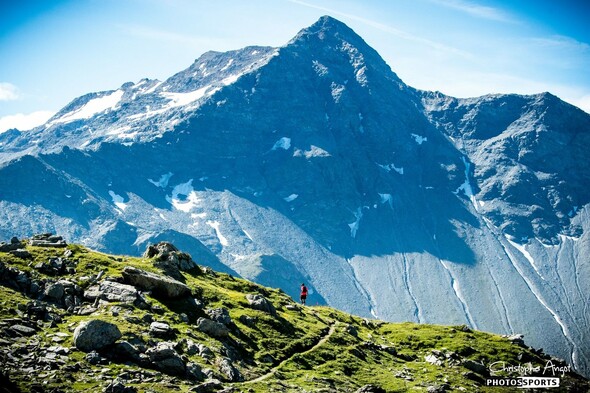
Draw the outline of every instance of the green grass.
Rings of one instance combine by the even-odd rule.
[[[366,384],[376,384],[391,392],[426,391],[426,387],[446,382],[455,390],[488,392],[499,391],[480,386],[464,376],[467,370],[457,362],[447,361],[438,366],[426,362],[424,358],[434,350],[444,353],[456,353],[458,357],[488,364],[497,360],[517,365],[522,356],[539,365],[544,361],[528,349],[516,345],[497,335],[480,332],[463,331],[461,327],[406,323],[388,323],[364,320],[328,307],[304,307],[289,311],[285,306],[295,302],[281,290],[268,288],[222,273],[201,273],[196,271],[183,274],[183,280],[206,308],[226,307],[236,327],[224,343],[199,332],[193,324],[204,312],[191,315],[189,323],[182,322],[179,316],[186,306],[181,300],[163,300],[148,296],[149,303],[162,311],[152,313],[154,320],[167,323],[178,332],[173,340],[177,342],[189,339],[208,346],[219,359],[229,345],[239,353],[243,361],[234,363],[248,380],[270,373],[267,379],[257,383],[225,383],[245,392],[267,392],[271,389],[296,392],[331,390],[351,392]],[[77,261],[76,274],[50,278],[34,269],[35,264],[63,255],[64,249],[26,246],[33,256],[33,260],[24,260],[0,252],[0,262],[27,272],[38,279],[51,280],[66,278],[85,287],[89,281],[82,279],[103,272],[105,276],[118,277],[126,265],[161,274],[151,260],[124,256],[113,256],[93,251],[78,245],[67,245],[74,254],[69,258]],[[44,324],[37,335],[26,340],[38,340],[41,348],[56,344],[51,340],[55,333],[65,332],[70,335],[59,345],[73,346],[73,330],[80,322],[95,318],[117,324],[123,335],[122,339],[149,345],[161,340],[148,336],[149,324],[139,321],[148,312],[129,305],[108,303],[91,316],[69,315],[65,310],[55,309],[64,320],[55,326]],[[79,365],[79,370],[72,372],[73,381],[49,381],[47,386],[68,391],[100,391],[114,378],[122,373],[134,373],[142,370],[137,364],[112,364],[91,366],[84,359],[86,354],[73,349],[66,366]],[[132,383],[138,390],[149,392],[188,391],[195,383],[183,379],[170,377],[153,370],[147,370],[155,375],[150,382]],[[16,290],[0,285],[0,320],[14,318],[31,300]],[[277,309],[277,318],[250,308],[246,299],[248,293],[260,293],[269,299]],[[30,389],[31,377],[13,370],[9,374],[25,392]],[[186,360],[215,370],[215,365],[198,356],[184,353]],[[256,319],[256,326],[248,326],[239,319],[244,316]],[[332,325],[335,330],[324,343],[319,344]],[[395,350],[379,350],[381,345]],[[9,348],[0,345],[0,351],[4,352]],[[107,368],[105,375],[99,372]]]

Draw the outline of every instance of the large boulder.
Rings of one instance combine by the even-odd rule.
[[[105,280],[100,283],[99,288],[101,298],[110,302],[114,302],[133,303],[137,299],[137,295],[138,291],[134,286],[120,283],[112,281]]]
[[[235,382],[242,381],[243,378],[240,372],[234,366],[229,358],[221,358],[218,362],[219,371],[226,377],[228,381]]]
[[[168,342],[159,342],[156,346],[149,349],[146,352],[154,366],[159,370],[167,374],[172,375],[184,376],[186,371],[186,366],[179,355],[174,348],[175,344]]]
[[[246,297],[251,307],[258,310],[268,313],[276,317],[276,310],[272,303],[267,299],[263,296],[259,294],[247,294]]]
[[[228,326],[232,324],[232,320],[229,314],[229,311],[225,308],[216,308],[214,309],[209,309],[205,311],[208,316],[209,316],[211,320],[221,323]]]
[[[125,283],[132,285],[141,289],[152,292],[155,297],[176,298],[189,295],[191,291],[189,287],[181,282],[169,277],[148,272],[131,266],[128,266],[124,268],[122,273]]]
[[[89,320],[81,323],[74,331],[74,344],[80,351],[88,352],[101,349],[116,342],[122,335],[117,325],[100,320]]]
[[[212,337],[217,338],[226,338],[229,334],[229,330],[224,324],[200,317],[197,321],[196,325],[198,330]]]
[[[180,271],[190,271],[198,268],[189,254],[180,251],[172,244],[168,242],[160,242],[154,245],[149,245],[143,255],[145,258],[153,258],[156,260],[154,266],[162,269],[166,274],[175,278],[181,278]]]

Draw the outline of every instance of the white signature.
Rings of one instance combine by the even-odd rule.
[[[521,375],[526,375],[537,374],[542,371],[542,375],[550,374],[554,376],[559,373],[563,377],[567,372],[571,372],[571,365],[561,366],[556,365],[550,360],[548,360],[544,367],[538,366],[534,366],[530,363],[513,365],[502,361],[494,362],[489,365],[490,374],[493,376],[501,372],[513,373],[515,372]]]

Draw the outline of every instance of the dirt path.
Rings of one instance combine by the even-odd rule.
[[[318,348],[326,342],[336,330],[337,322],[333,322],[330,326],[329,330],[326,335],[325,335],[312,347],[303,352],[298,352],[280,362],[278,365],[273,368],[267,373],[261,376],[254,379],[242,382],[246,384],[260,382],[270,377],[276,373],[283,365],[292,359],[295,355],[300,354],[304,355],[305,354],[312,352]]]

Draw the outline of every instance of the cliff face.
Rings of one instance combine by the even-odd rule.
[[[344,24],[325,16],[281,48],[251,47],[225,53],[207,52],[187,69],[162,82],[149,80],[124,84],[117,90],[94,93],[75,99],[44,126],[22,134],[0,134],[0,236],[51,231],[62,233],[69,239],[103,251],[139,255],[148,243],[167,240],[177,243],[205,265],[280,289],[297,298],[297,283],[309,283],[311,304],[327,304],[363,317],[377,317],[391,321],[458,324],[503,334],[523,333],[532,345],[567,360],[588,375],[590,319],[584,309],[590,284],[588,228],[588,146],[590,116],[549,94],[530,96],[507,95],[462,99],[416,90],[404,84],[372,48]]]

